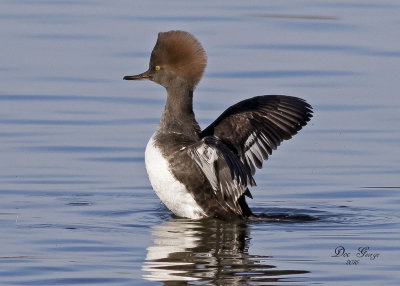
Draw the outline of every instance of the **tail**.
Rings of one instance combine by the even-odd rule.
[[[238,200],[239,205],[241,208],[243,216],[246,217],[254,216],[254,215],[248,205],[245,198],[245,197],[244,193]]]

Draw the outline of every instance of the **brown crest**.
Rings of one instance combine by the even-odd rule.
[[[152,52],[150,65],[159,65],[176,73],[177,76],[185,78],[188,82],[194,86],[199,82],[206,66],[207,61],[207,57],[205,52],[199,41],[194,36],[187,32],[181,31],[171,31],[167,32],[160,32],[155,46]]]

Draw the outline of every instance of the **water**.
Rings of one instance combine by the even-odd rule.
[[[280,1],[226,2],[134,1],[2,1],[0,15],[0,107],[0,285],[335,285],[398,285],[400,245],[400,158],[399,154],[400,126],[398,83],[400,69],[399,4],[395,1]],[[249,204],[260,217],[249,221],[225,222],[213,220],[198,221],[176,218],[162,206],[149,185],[143,162],[144,147],[156,127],[165,100],[164,89],[150,82],[123,82],[122,76],[144,72],[158,32],[178,28],[192,32],[203,44],[208,54],[208,67],[195,95],[195,110],[200,123],[204,128],[227,107],[242,99],[262,94],[287,94],[304,98],[313,105],[315,112],[311,123],[291,140],[283,144],[255,175],[258,186],[252,190],[254,198]]]

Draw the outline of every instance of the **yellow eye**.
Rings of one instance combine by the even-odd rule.
[[[156,65],[158,66],[155,66],[155,70],[158,71],[160,70],[160,66]]]

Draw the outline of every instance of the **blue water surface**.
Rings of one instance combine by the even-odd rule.
[[[395,1],[250,1],[103,1],[2,1],[0,13],[0,266],[0,285],[397,285],[400,278],[400,152],[400,117],[399,76],[400,72],[399,3]],[[190,220],[175,217],[162,205],[150,186],[144,166],[144,147],[157,126],[165,99],[165,89],[151,82],[125,82],[122,76],[145,71],[159,31],[179,29],[191,32],[201,41],[208,54],[208,67],[195,93],[194,106],[198,121],[204,128],[229,106],[243,99],[262,94],[285,94],[305,98],[314,108],[314,118],[298,135],[278,148],[255,177],[258,186],[252,189],[254,199],[248,203],[259,217],[246,221]]]

